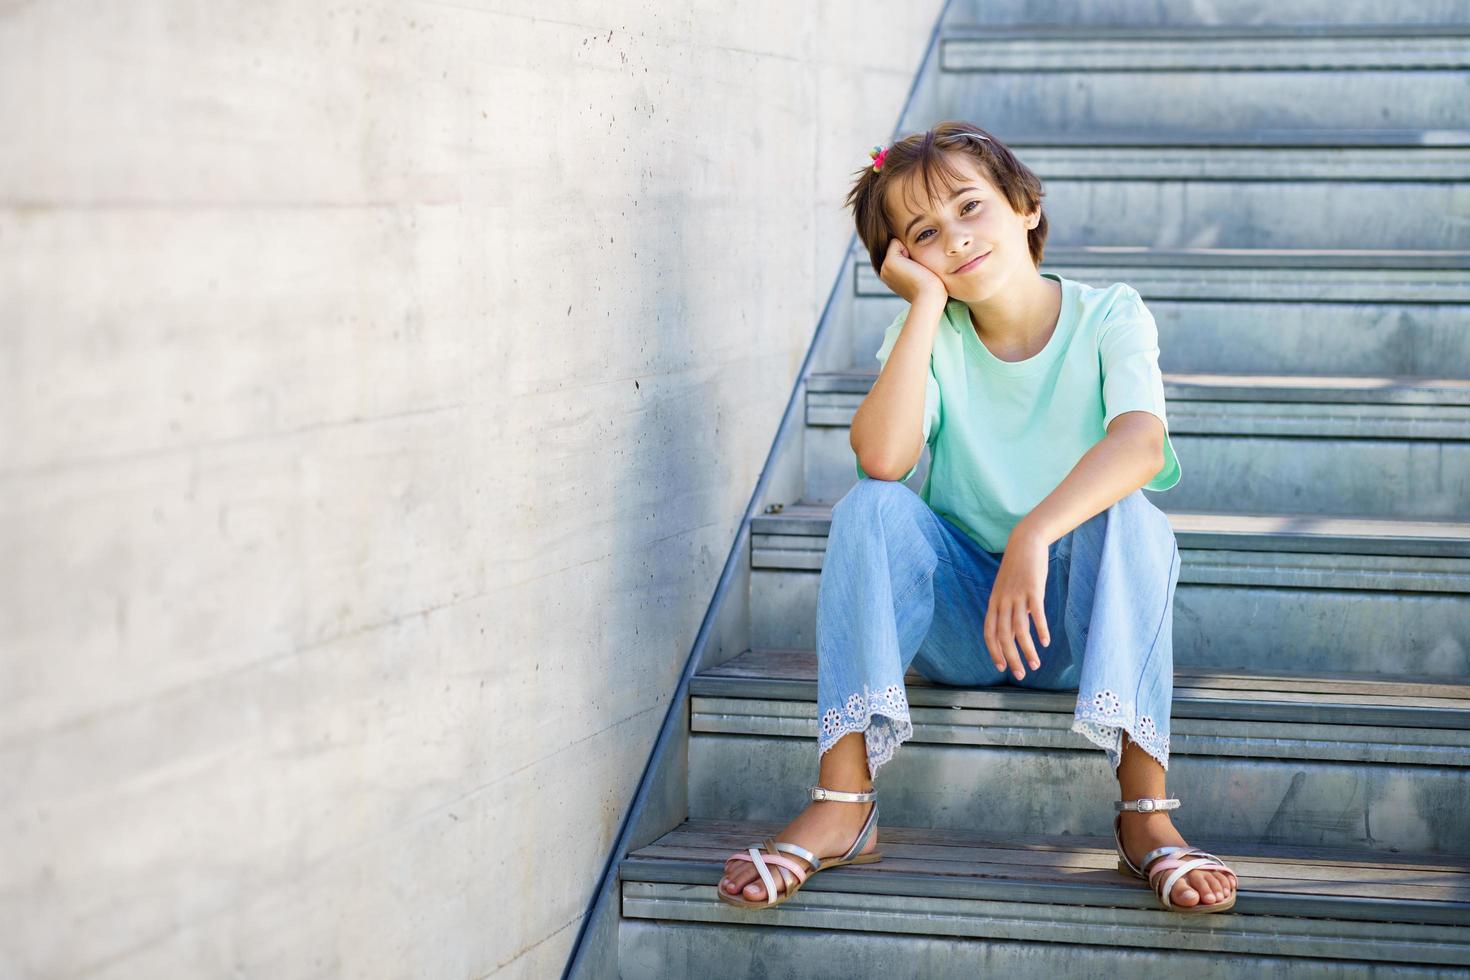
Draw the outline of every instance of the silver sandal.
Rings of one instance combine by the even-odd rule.
[[[872,807],[861,830],[847,852],[839,858],[820,858],[798,845],[767,838],[763,841],[764,853],[752,845],[745,853],[733,854],[730,859],[748,861],[754,864],[764,884],[766,895],[765,901],[749,901],[737,894],[732,896],[723,887],[724,878],[715,886],[720,899],[728,904],[749,908],[767,908],[781,904],[793,897],[809,877],[821,870],[852,864],[866,864],[881,861],[882,855],[876,850],[866,854],[857,854],[871,837],[876,824],[878,810],[875,790],[857,793],[827,789],[813,785],[809,790],[812,801],[831,800],[859,803],[873,802]],[[768,867],[776,865],[786,889],[778,895],[775,880]],[[810,868],[805,868],[780,852],[794,855],[807,863]],[[794,885],[787,869],[796,877]]]
[[[1119,859],[1118,871],[1148,881],[1165,910],[1181,913],[1208,913],[1224,911],[1233,907],[1238,893],[1238,880],[1235,872],[1215,855],[1191,846],[1165,845],[1148,852],[1143,858],[1140,866],[1134,864],[1125,853],[1121,839],[1121,815],[1123,811],[1150,812],[1178,809],[1182,801],[1174,798],[1140,798],[1135,800],[1115,800],[1115,842]],[[1196,869],[1229,874],[1231,883],[1231,895],[1226,901],[1206,904],[1202,900],[1194,906],[1175,906],[1169,899],[1173,886],[1185,875]]]

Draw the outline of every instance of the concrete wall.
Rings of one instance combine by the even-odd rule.
[[[896,119],[941,4],[604,2],[331,4],[299,0],[121,3],[41,1],[0,4],[0,557],[0,977],[554,977],[562,965],[732,540],[851,229],[841,195]]]

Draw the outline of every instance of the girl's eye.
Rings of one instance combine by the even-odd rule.
[[[970,210],[970,205],[974,205],[978,208],[979,200],[971,200],[962,208],[961,215],[968,214]],[[918,243],[925,241],[930,229],[927,229],[915,237],[915,242]]]

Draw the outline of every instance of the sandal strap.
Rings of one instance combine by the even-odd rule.
[[[1149,881],[1167,911],[1173,907],[1169,897],[1174,887],[1183,876],[1194,870],[1216,871],[1228,874],[1233,882],[1238,883],[1238,878],[1235,872],[1216,856],[1195,848],[1189,848],[1159,861],[1149,872]],[[1160,878],[1165,879],[1160,886]]]
[[[1139,866],[1146,870],[1152,862],[1158,858],[1171,854],[1175,852],[1187,850],[1187,848],[1175,845],[1165,845],[1148,852],[1143,858]]]
[[[1203,858],[1216,866],[1206,870],[1217,870],[1228,874],[1233,878],[1237,878],[1236,873],[1221,859],[1212,853],[1191,847],[1187,849],[1182,853],[1174,856],[1171,860],[1184,860],[1194,858]]]
[[[1129,870],[1137,877],[1143,879],[1148,877],[1150,873],[1149,869],[1152,862],[1173,853],[1190,849],[1176,845],[1165,845],[1148,852],[1139,863],[1135,864],[1127,854],[1123,846],[1121,836],[1121,814],[1115,817],[1115,843],[1118,856]]]
[[[756,865],[758,870],[767,861],[778,864],[796,873],[801,881],[806,879],[802,876],[809,874],[790,859],[779,855],[761,851],[755,847],[746,848],[746,853],[733,854],[729,859],[750,862]]]
[[[1176,809],[1182,805],[1181,800],[1174,798],[1140,798],[1132,800],[1115,800],[1115,809],[1119,812],[1149,812],[1164,811]]]
[[[1121,814],[1125,809],[1138,810],[1142,804],[1145,813],[1154,804],[1166,804],[1158,809],[1173,809],[1178,807],[1181,801],[1171,798],[1142,798],[1134,801],[1114,801],[1117,812],[1114,823],[1116,851],[1124,864],[1136,877],[1145,878],[1151,873],[1148,869],[1155,860],[1177,852],[1198,850],[1174,845],[1165,845],[1154,849],[1145,854],[1137,865],[1129,857],[1123,847],[1121,835]]]
[[[776,882],[768,867],[767,862],[789,869],[797,876],[797,884],[791,888],[799,888],[808,875],[792,860],[777,854],[770,853],[764,854],[756,847],[749,847],[748,854],[732,855],[735,859],[749,861],[755,865],[757,871],[763,882],[767,897],[767,905],[774,904],[777,899]],[[783,886],[789,884],[783,879]]]
[[[814,784],[809,790],[811,799],[816,801],[831,800],[862,803],[876,800],[876,789],[864,792],[850,792],[828,789]]]
[[[1114,825],[1115,845],[1118,856],[1131,873],[1140,878],[1146,877],[1143,870],[1133,863],[1126,853],[1121,838],[1121,813],[1115,816]]]
[[[809,864],[811,874],[821,870],[823,859],[806,849],[793,843],[777,841],[769,837],[763,842],[769,851],[784,851],[801,858]],[[838,858],[828,859],[842,862],[849,861],[864,847],[871,836],[876,824],[878,807],[875,801],[862,828],[846,853]]]
[[[1176,858],[1170,858],[1161,862],[1156,870],[1150,873],[1150,881],[1166,910],[1172,909],[1170,897],[1173,888],[1183,876],[1194,870],[1228,871],[1234,880],[1234,873],[1222,863],[1217,860],[1209,858],[1197,858],[1193,860],[1184,860]],[[1163,885],[1159,885],[1158,879],[1165,876],[1164,871],[1169,871]],[[1174,863],[1178,865],[1169,869]]]
[[[840,860],[846,862],[854,858],[870,839],[876,824],[878,807],[875,801],[867,816],[864,826],[848,850]]]
[[[796,855],[807,862],[813,872],[820,870],[821,859],[810,851],[798,845],[786,842],[778,842],[768,837],[765,841],[766,849],[775,849]]]
[[[752,847],[748,849],[749,858],[755,866],[758,873],[763,882],[768,904],[775,899],[776,891],[774,879],[767,867],[757,848]]]

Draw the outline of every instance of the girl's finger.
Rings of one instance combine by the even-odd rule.
[[[1014,608],[1013,628],[1015,637],[1020,641],[1020,645],[1025,654],[1026,662],[1033,670],[1039,669],[1039,658],[1032,642],[1026,608],[1024,604],[1018,602]]]
[[[1044,600],[1033,596],[1033,614],[1036,624],[1038,635],[1043,647],[1049,647],[1049,629],[1044,608]]]
[[[1009,600],[1002,600],[997,628],[1002,652],[1014,676],[1018,679],[1022,679],[1025,673],[1020,654],[1015,645],[1012,605]]]
[[[1000,654],[998,641],[994,635],[995,618],[993,612],[993,601],[987,611],[983,633],[987,650],[998,671],[1004,671],[1006,667],[1003,659]]]

